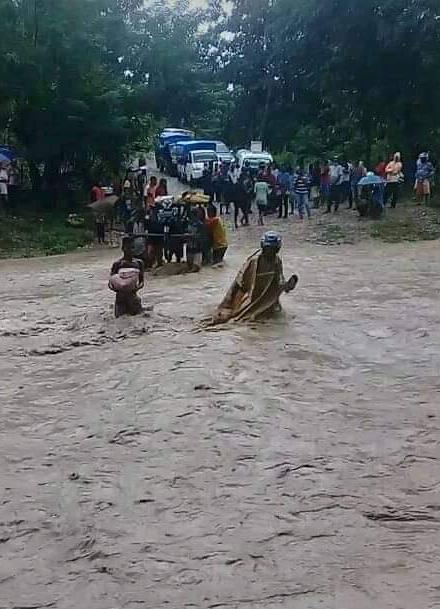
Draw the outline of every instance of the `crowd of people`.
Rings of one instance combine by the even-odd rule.
[[[222,263],[228,247],[227,233],[221,215],[230,213],[230,207],[234,206],[234,225],[248,226],[251,213],[257,212],[258,225],[264,225],[267,214],[276,213],[280,219],[297,213],[300,220],[311,217],[313,208],[324,207],[324,213],[337,212],[340,206],[346,203],[349,209],[356,207],[361,215],[365,185],[374,187],[373,196],[381,209],[389,203],[393,209],[399,202],[401,186],[405,180],[401,155],[396,152],[388,162],[380,161],[371,172],[362,161],[354,163],[333,158],[330,162],[314,162],[307,169],[300,163],[294,172],[288,167],[279,168],[274,164],[262,166],[255,172],[247,165],[239,173],[233,164],[225,167],[221,164],[215,172],[205,168],[202,185],[207,205],[194,205],[174,202],[170,203],[167,180],[152,175],[148,180],[145,172],[125,178],[118,201],[117,211],[126,233],[123,242],[124,257],[112,266],[110,287],[116,294],[115,312],[117,316],[138,313],[141,309],[137,292],[143,285],[143,275],[146,268],[161,267],[165,261],[182,263],[186,246],[185,272],[199,272],[203,265]],[[261,254],[248,261],[238,276],[221,306],[213,323],[220,323],[229,319],[241,319],[256,312],[269,310],[278,303],[279,294],[295,288],[297,280],[296,275],[287,283],[283,278],[279,258],[273,254],[281,247],[280,236],[270,232],[263,238]],[[414,188],[419,203],[428,202],[434,184],[435,168],[427,153],[422,153],[417,160],[414,178]],[[261,269],[273,278],[273,289],[260,288],[259,278]],[[105,195],[98,184],[92,188],[91,199],[97,201]],[[102,231],[99,227],[98,238],[102,238]]]
[[[219,205],[220,213],[230,214],[231,205],[234,209],[234,224],[237,229],[240,224],[247,227],[254,201],[258,212],[258,224],[264,225],[264,216],[273,213],[278,213],[278,218],[286,218],[297,209],[300,219],[304,219],[304,215],[311,216],[309,197],[310,186],[309,179],[303,167],[299,166],[294,174],[289,168],[279,169],[276,164],[266,165],[262,163],[256,172],[247,162],[240,171],[234,163],[230,164],[221,163],[215,171],[205,169],[201,185],[205,194]]]
[[[277,212],[279,218],[286,218],[297,213],[301,221],[306,217],[311,218],[313,208],[324,207],[325,213],[336,212],[342,205],[347,204],[348,209],[358,208],[358,203],[362,195],[362,180],[368,176],[375,176],[380,179],[373,183],[382,186],[377,188],[379,204],[384,208],[389,204],[392,209],[396,207],[400,198],[401,188],[406,179],[400,153],[396,152],[388,161],[380,160],[373,170],[369,170],[363,161],[353,162],[335,157],[327,162],[317,161],[311,164],[306,168],[302,162],[294,170],[288,166],[280,168],[275,164],[261,165],[256,172],[246,165],[240,173],[235,165],[220,164],[216,171],[205,170],[202,185],[204,192],[220,205],[220,214],[224,210],[229,213],[230,205],[234,206],[234,222],[237,227],[240,210],[242,215],[241,223],[247,226],[254,199],[258,212],[258,222],[263,225],[265,214]],[[432,193],[435,171],[429,153],[421,153],[418,157],[414,174],[414,190],[419,203],[427,203]]]
[[[217,226],[219,221],[218,216],[231,213],[232,206],[235,227],[249,225],[252,212],[259,225],[264,225],[266,216],[273,214],[285,219],[290,215],[298,215],[300,221],[311,217],[314,209],[322,207],[325,213],[337,212],[342,205],[358,210],[361,216],[379,217],[387,205],[395,209],[400,199],[402,186],[405,181],[404,169],[400,153],[396,152],[388,161],[380,160],[371,172],[363,161],[351,162],[334,158],[326,162],[315,161],[306,168],[301,162],[294,171],[288,166],[280,168],[275,164],[261,165],[256,171],[246,163],[240,172],[235,164],[221,163],[214,169],[206,167],[200,184],[211,205],[211,217],[203,218],[202,222]],[[117,208],[118,219],[123,223],[126,233],[164,233],[159,216],[162,210],[162,200],[169,195],[167,179],[154,176],[148,178],[146,169],[136,173],[127,174],[119,190]],[[421,153],[417,160],[414,175],[414,185],[415,195],[419,204],[428,203],[434,187],[435,169],[428,153]],[[96,214],[96,232],[99,243],[105,240],[105,215]],[[91,199],[92,203],[106,196],[99,183],[92,188]],[[175,221],[181,224],[175,232],[181,233],[187,229],[180,214],[176,216]],[[161,264],[164,255],[157,250],[152,264]],[[177,261],[183,257],[180,251],[175,251]],[[219,250],[224,248],[225,238],[221,245],[213,249]],[[188,225],[190,218],[187,213],[184,219]],[[216,221],[211,220],[214,213]],[[211,234],[211,242],[215,241]],[[205,255],[204,260],[210,257]]]
[[[168,195],[168,184],[165,178],[158,180],[154,175],[139,184],[139,176],[127,176],[123,183],[121,192],[116,204],[116,216],[122,225],[126,236],[131,236],[136,257],[142,259],[146,268],[161,267],[165,261],[169,263],[173,261],[180,263],[186,258],[187,272],[198,272],[203,265],[216,265],[222,262],[228,247],[227,231],[215,205],[206,198],[207,205],[186,203],[180,200],[176,201]],[[106,214],[99,210],[95,213],[96,235],[99,243],[105,241],[105,230]],[[91,193],[91,204],[104,200],[106,196],[100,184],[93,186]]]

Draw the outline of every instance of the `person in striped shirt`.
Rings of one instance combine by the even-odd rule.
[[[294,181],[293,186],[295,197],[297,201],[297,205],[300,219],[303,220],[304,218],[304,212],[306,212],[309,219],[311,216],[311,212],[309,202],[309,178],[306,174],[303,166],[300,166],[297,171]]]

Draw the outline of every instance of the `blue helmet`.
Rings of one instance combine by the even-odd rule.
[[[262,236],[261,241],[261,248],[265,247],[280,248],[282,244],[282,239],[278,232],[272,231],[268,231]]]

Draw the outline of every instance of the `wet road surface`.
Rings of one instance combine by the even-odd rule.
[[[232,245],[224,269],[206,269],[198,276],[148,279],[143,299],[152,310],[140,319],[112,319],[112,295],[106,288],[107,272],[118,251],[94,251],[56,258],[1,262],[0,299],[0,477],[0,608],[55,607],[59,609],[181,608],[208,609],[426,609],[440,606],[439,342],[440,330],[438,243],[387,246],[368,242],[357,246],[325,247],[295,242],[296,225],[285,226],[284,266],[287,275],[297,271],[302,279],[297,292],[284,298],[284,315],[265,324],[199,332],[194,324],[218,303],[245,256],[253,251],[261,231],[255,226],[232,234]]]

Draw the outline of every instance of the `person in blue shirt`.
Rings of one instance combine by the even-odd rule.
[[[417,165],[417,168],[415,177],[416,179],[415,188],[419,206],[423,203],[427,204],[431,195],[431,180],[433,179],[435,171],[433,165],[430,161],[427,153],[420,155]]]
[[[289,205],[289,200],[291,180],[291,175],[289,169],[285,166],[278,174],[276,186],[276,190],[279,216],[278,214],[279,219],[283,217],[286,219],[288,217]]]

